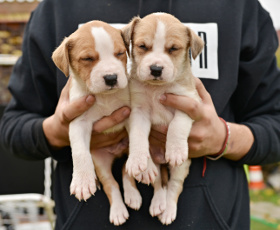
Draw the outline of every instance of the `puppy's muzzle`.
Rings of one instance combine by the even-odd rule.
[[[116,85],[117,83],[117,75],[115,74],[111,75],[106,75],[103,77],[105,81],[105,84],[108,86],[112,87]]]
[[[150,66],[151,74],[152,75],[156,78],[161,76],[162,74],[163,67],[154,65],[152,65]]]

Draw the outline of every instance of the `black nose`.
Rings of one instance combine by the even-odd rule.
[[[106,75],[104,76],[105,84],[112,87],[115,85],[116,85],[117,81],[117,75],[115,74],[111,75]]]
[[[163,68],[164,67],[153,65],[150,66],[151,74],[152,75],[155,77],[157,77],[161,76]]]

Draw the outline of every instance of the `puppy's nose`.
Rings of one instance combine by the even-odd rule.
[[[117,81],[117,75],[115,74],[111,75],[106,75],[104,76],[105,84],[112,87],[115,85],[116,85]]]
[[[155,77],[160,77],[162,73],[163,67],[154,65],[151,65],[150,68],[151,72],[151,76],[152,75]]]

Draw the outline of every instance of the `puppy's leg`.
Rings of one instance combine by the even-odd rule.
[[[154,182],[158,174],[158,171],[157,166],[156,166],[151,158],[148,159],[147,169],[136,176],[135,175],[135,179],[139,182],[141,182],[148,185]]]
[[[91,136],[92,126],[92,122],[85,118],[85,114],[84,114],[72,121],[69,126],[69,136],[71,144],[72,151],[73,165],[73,172],[72,181],[70,186],[70,190],[71,194],[75,194],[78,200],[83,200],[81,199],[87,200],[90,196],[96,192],[96,176],[94,166],[91,157],[90,151],[89,149]]]
[[[129,122],[129,156],[126,165],[126,169],[129,175],[135,177],[147,169],[148,161],[149,156],[150,158],[149,147],[149,143],[148,139],[151,127],[151,123],[149,117],[149,113],[143,109],[139,108],[133,108],[130,115]]]
[[[129,216],[127,209],[123,201],[119,186],[112,174],[112,165],[115,158],[115,155],[105,149],[99,150],[94,152],[92,158],[96,167],[97,176],[103,186],[104,191],[108,198],[110,205],[110,213],[109,218],[110,222],[117,226],[125,223]]]
[[[191,162],[191,160],[187,160],[180,166],[174,167],[170,167],[170,179],[167,186],[166,207],[165,211],[158,216],[159,219],[162,223],[163,224],[167,225],[172,223],[176,218],[177,212],[177,204],[179,196],[181,193],[183,188],[183,184],[185,179],[189,173],[189,169]]]
[[[126,204],[131,208],[137,210],[139,210],[142,204],[142,199],[141,195],[136,186],[135,179],[127,174],[127,173],[124,166],[122,170],[123,178],[123,179],[124,199]]]
[[[167,191],[166,185],[163,184],[161,172],[160,174],[159,172],[158,175],[156,178],[154,183],[153,184],[154,189],[154,193],[150,206],[149,211],[152,217],[157,216],[163,212],[166,208],[166,189]],[[158,171],[160,172],[160,165],[157,165]]]
[[[188,159],[188,142],[187,142],[190,131],[192,126],[193,120],[188,116],[184,113],[178,110],[176,110],[174,116],[174,117],[170,123],[168,128],[166,146],[166,161],[172,166],[176,166],[180,165],[185,161]]]

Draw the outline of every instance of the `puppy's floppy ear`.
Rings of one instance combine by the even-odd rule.
[[[189,41],[191,50],[191,53],[194,60],[199,54],[200,54],[204,47],[204,43],[203,40],[190,29],[187,26],[187,33],[189,37]]]
[[[67,78],[69,75],[69,47],[70,39],[67,37],[66,37],[57,49],[53,52],[52,57],[53,60],[55,64],[65,75]]]
[[[136,25],[141,19],[141,18],[137,16],[138,17],[134,17],[130,22],[130,23],[121,29],[121,33],[126,47],[128,52],[129,52],[129,47],[131,39],[132,41],[133,36],[133,32]]]

